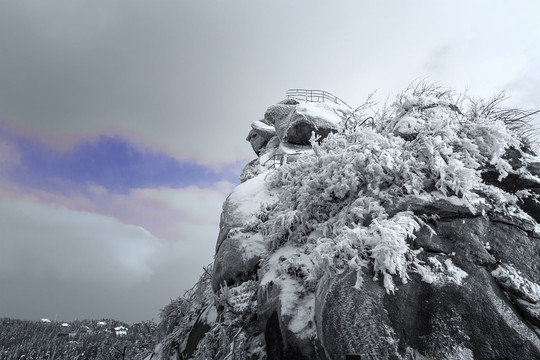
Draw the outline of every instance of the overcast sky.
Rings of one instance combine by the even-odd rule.
[[[112,317],[129,323],[157,317],[158,311],[193,285],[205,266],[212,261],[222,202],[236,184],[240,169],[255,156],[245,139],[252,121],[260,119],[268,106],[282,100],[288,88],[325,89],[356,107],[374,90],[378,101],[390,100],[413,80],[424,79],[483,98],[506,88],[512,97],[508,104],[540,110],[540,44],[540,3],[531,1],[247,1],[21,0],[0,2],[0,317],[76,319]]]

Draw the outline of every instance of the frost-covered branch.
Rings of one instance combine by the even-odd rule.
[[[406,197],[415,201],[427,201],[434,197],[459,204],[473,215],[488,210],[505,212],[515,208],[515,197],[503,195],[500,189],[482,183],[482,172],[488,168],[497,169],[500,181],[512,171],[512,167],[504,156],[508,148],[520,149],[524,144],[511,128],[528,120],[534,113],[501,109],[500,105],[506,98],[504,92],[485,102],[471,102],[468,109],[463,107],[468,97],[426,82],[421,82],[410,86],[391,106],[382,108],[376,115],[378,122],[376,127],[354,126],[343,132],[331,134],[320,144],[313,143],[314,153],[301,155],[295,162],[283,166],[267,176],[269,187],[279,189],[281,199],[257,226],[269,241],[272,252],[286,245],[298,247],[298,253],[307,254],[311,260],[303,265],[302,281],[315,278],[328,271],[342,271],[347,268],[355,269],[359,275],[357,286],[361,285],[361,273],[370,270],[383,277],[386,291],[395,291],[393,277],[397,276],[405,283],[408,278],[408,272],[418,260],[409,247],[410,241],[423,222],[421,218],[426,215],[395,208]],[[371,105],[369,96],[364,106]]]

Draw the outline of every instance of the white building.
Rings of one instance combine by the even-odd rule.
[[[117,336],[127,336],[128,329],[127,328],[123,326],[118,326],[120,327],[115,327],[115,332]]]

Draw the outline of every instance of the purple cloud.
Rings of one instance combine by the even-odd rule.
[[[92,185],[99,186],[116,193],[126,193],[133,189],[162,187],[179,188],[195,185],[205,188],[219,181],[238,183],[238,175],[243,161],[226,165],[219,170],[192,161],[180,160],[165,153],[145,148],[127,138],[120,136],[102,135],[80,141],[69,149],[59,149],[34,137],[15,134],[7,134],[17,151],[18,157],[18,166],[14,166],[5,174],[10,181],[25,187],[37,188],[65,194],[74,189],[87,188]]]
[[[159,238],[173,242],[193,236],[185,230],[204,221],[206,225],[217,227],[222,202],[235,184],[244,161],[240,161],[213,168],[191,161],[179,160],[162,151],[155,150],[140,141],[122,136],[101,135],[74,140],[64,136],[49,138],[23,130],[4,127],[0,126],[0,195],[15,199],[30,199],[39,203],[64,206],[72,210],[89,212],[115,218],[126,224],[133,224],[143,227]],[[198,211],[201,207],[207,209],[203,212],[211,217],[202,216]]]

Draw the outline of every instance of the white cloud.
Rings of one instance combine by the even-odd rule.
[[[186,214],[188,217],[187,221],[194,221],[201,224],[219,224],[219,219],[223,202],[227,194],[230,193],[235,185],[228,182],[219,182],[211,188],[200,188],[196,186],[192,186],[185,188],[175,189],[171,188],[143,189],[134,192],[135,197],[141,196],[148,199],[156,200]]]
[[[157,238],[141,227],[126,224],[112,218],[92,213],[71,210],[67,208],[43,204],[27,199],[0,198],[0,250],[0,301],[2,305],[0,316],[32,318],[59,313],[64,319],[111,316],[126,321],[136,321],[157,317],[158,310],[167,304],[170,299],[181,295],[183,291],[192,287],[201,273],[202,267],[211,262],[218,228],[205,220],[182,227],[188,240],[171,243]]]
[[[0,2],[0,48],[4,49],[0,72],[3,80],[0,86],[1,115],[15,122],[55,133],[72,134],[114,132],[137,134],[154,148],[164,148],[181,158],[196,158],[211,164],[252,156],[252,151],[245,139],[251,122],[261,118],[267,106],[282,99],[286,90],[295,87],[320,88],[330,91],[355,106],[370,92],[380,88],[382,100],[407,86],[413,79],[426,77],[461,90],[466,86],[483,97],[486,86],[490,93],[520,71],[522,60],[511,56],[529,57],[538,47],[538,3],[529,1],[377,2],[345,1],[314,5],[306,1],[264,3],[235,2],[219,3],[167,1],[156,4],[139,1],[81,3],[62,0],[51,0],[45,5],[29,1]],[[443,46],[458,47],[457,52],[436,52]]]
[[[0,202],[0,226],[3,230],[2,239],[2,251],[0,255],[0,277],[15,276],[22,274],[33,276],[49,276],[67,279],[82,279],[93,282],[112,281],[137,281],[152,275],[148,265],[148,260],[159,248],[159,242],[149,233],[142,228],[136,226],[123,224],[114,219],[91,213],[73,211],[66,208],[45,205],[26,200],[18,200],[3,198]]]

